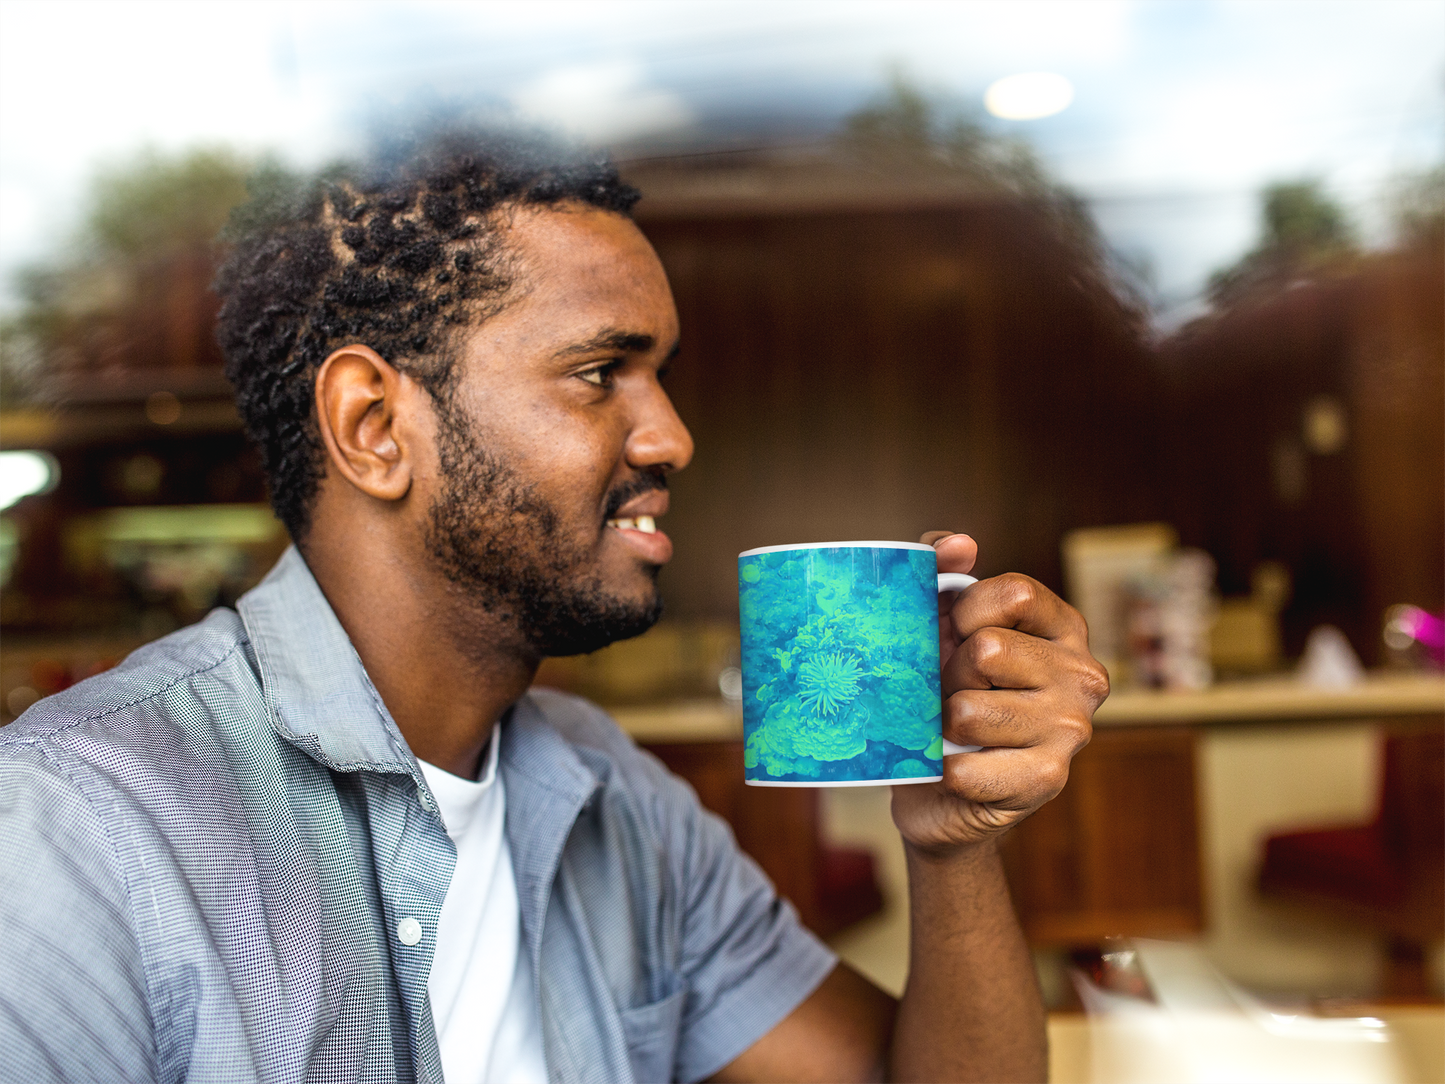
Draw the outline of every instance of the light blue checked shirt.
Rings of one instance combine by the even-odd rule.
[[[37,704],[0,733],[0,1077],[7,1081],[442,1081],[442,1071],[427,991],[436,927],[456,855],[414,758],[302,558],[290,549],[264,582],[230,609],[144,648],[116,668]],[[690,790],[631,742],[601,710],[576,698],[534,690],[517,703],[502,731],[501,764],[507,795],[505,826],[517,879],[524,949],[534,969],[549,1075],[556,1082],[699,1079],[714,1073],[767,1032],[820,984],[835,962]],[[396,931],[408,917],[421,923],[421,941],[407,946]]]

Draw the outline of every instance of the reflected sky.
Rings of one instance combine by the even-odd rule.
[[[42,255],[62,238],[92,165],[149,143],[168,148],[215,141],[278,152],[302,165],[356,148],[374,123],[423,102],[512,109],[609,145],[695,146],[817,140],[881,90],[893,69],[974,111],[996,129],[1027,135],[1059,177],[1087,197],[1108,240],[1130,263],[1148,270],[1160,312],[1186,312],[1210,271],[1235,259],[1256,239],[1257,188],[1271,180],[1316,176],[1351,209],[1367,240],[1385,240],[1384,189],[1387,178],[1440,160],[1445,119],[1445,1],[1397,0],[1383,3],[1217,2],[812,3],[692,2],[478,3],[12,3],[0,4],[0,275]],[[994,80],[1022,71],[1057,71],[1076,88],[1071,107],[1045,119],[1009,122],[982,113],[983,93]]]

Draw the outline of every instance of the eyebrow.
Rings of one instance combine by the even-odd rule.
[[[556,352],[555,357],[560,359],[605,350],[612,350],[622,352],[639,353],[651,350],[655,344],[654,336],[643,333],[608,329],[584,341],[569,345]]]

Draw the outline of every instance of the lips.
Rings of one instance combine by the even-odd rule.
[[[639,530],[650,533],[656,530],[655,519],[668,512],[670,497],[663,481],[649,477],[645,477],[613,492],[605,513],[606,526]]]
[[[637,517],[610,519],[605,522],[607,526],[623,530],[635,530],[647,534],[653,534],[657,532],[655,518],[650,515],[642,515]]]
[[[644,475],[614,493],[607,510],[608,515],[604,522],[607,531],[626,543],[639,556],[650,563],[662,564],[670,560],[673,550],[672,543],[666,534],[657,527],[656,519],[667,512],[670,499],[663,479]]]

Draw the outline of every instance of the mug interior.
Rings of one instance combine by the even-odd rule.
[[[863,541],[847,541],[789,544],[759,547],[743,551],[738,554],[739,559],[760,554],[791,551],[795,550],[863,548],[868,549],[906,549],[936,552],[932,546],[916,543],[893,541],[865,540]]]

